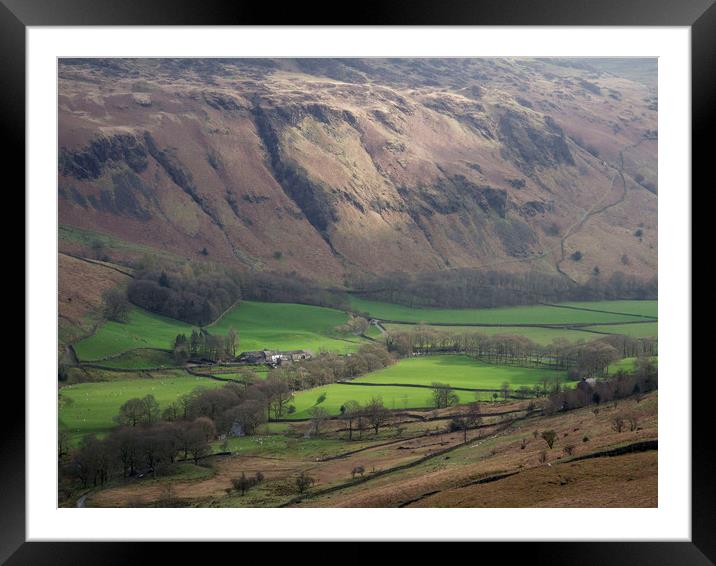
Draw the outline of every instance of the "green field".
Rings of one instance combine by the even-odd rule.
[[[210,327],[209,331],[218,334],[225,334],[232,325],[239,334],[239,350],[278,349],[282,350],[307,349],[317,352],[322,349],[343,353],[354,351],[365,341],[357,337],[342,338],[329,335],[334,327],[344,323],[348,317],[344,312],[333,309],[305,305],[244,301],[225,315],[218,323]],[[133,308],[126,323],[108,322],[101,326],[95,334],[79,342],[74,346],[81,360],[94,360],[139,348],[170,349],[177,334],[191,334],[192,325],[148,312],[138,308]],[[116,367],[152,367],[150,362],[143,366],[142,361],[134,358],[130,365]],[[115,364],[122,362],[115,360]]]
[[[569,302],[559,303],[559,305],[588,309],[630,314],[646,317],[658,317],[658,301],[654,300],[617,300],[615,301],[593,301]]]
[[[657,301],[611,301],[580,303],[568,303],[573,306],[588,306],[596,310],[582,310],[542,305],[507,307],[484,309],[452,309],[430,308],[413,308],[405,306],[368,300],[355,296],[350,296],[351,307],[356,311],[369,313],[373,317],[386,320],[451,324],[556,324],[603,323],[632,321],[636,318],[627,314],[613,314],[596,311],[603,310],[627,313],[638,311],[655,315]]]
[[[163,350],[147,349],[134,349],[120,354],[101,361],[96,364],[110,368],[127,369],[134,369],[165,368],[178,367],[171,352]]]
[[[289,418],[309,418],[311,408],[317,405],[317,401],[321,395],[325,393],[326,399],[319,405],[333,415],[339,414],[341,406],[349,401],[356,401],[364,405],[374,397],[380,397],[387,408],[393,409],[425,408],[431,405],[431,391],[425,388],[385,386],[371,387],[352,385],[333,384],[296,393],[293,402],[296,408],[296,412],[287,416]],[[467,403],[476,399],[476,394],[472,392],[457,392],[461,403]],[[486,400],[490,399],[490,394],[480,394],[480,400]]]
[[[192,326],[182,322],[148,312],[138,308],[133,308],[130,312],[128,322],[124,323],[109,321],[104,324],[91,336],[75,344],[75,349],[81,360],[95,360],[108,356],[140,348],[171,349],[176,336],[181,333],[190,334],[192,330]]]
[[[460,355],[445,355],[441,356],[428,356],[403,360],[387,368],[370,373],[355,379],[354,383],[391,383],[427,385],[437,381],[457,387],[496,389],[504,382],[509,382],[512,388],[537,385],[544,379],[565,378],[563,373],[548,370],[489,365]],[[364,403],[375,397],[381,397],[387,408],[396,409],[426,407],[430,405],[431,391],[423,387],[379,386],[368,386],[337,384],[329,385],[296,393],[294,399],[296,410],[289,418],[306,418],[310,416],[309,410],[315,405],[322,394],[327,396],[319,405],[331,414],[338,414],[341,406],[351,400]],[[492,398],[492,393],[480,393],[478,398],[474,392],[457,391],[461,403],[469,402],[476,399],[487,400]]]
[[[150,394],[156,398],[162,409],[182,395],[190,392],[200,386],[210,388],[225,385],[219,381],[191,376],[182,371],[176,371],[168,375],[151,379],[139,379],[73,384],[60,389],[59,425],[66,427],[75,441],[86,434],[104,434],[115,425],[113,418],[118,412],[120,406],[130,398],[140,398]]]
[[[240,305],[228,313],[216,324],[211,326],[209,330],[223,335],[233,326],[240,334],[240,349],[244,351],[267,348],[284,350],[305,349],[317,352],[322,349],[343,353],[355,351],[365,341],[355,336],[345,337],[331,336],[334,327],[345,323],[347,319],[346,313],[335,309],[307,305],[283,303],[265,303],[249,301],[243,301]]]
[[[608,374],[612,374],[620,370],[627,372],[631,372],[635,369],[635,365],[637,358],[633,357],[625,358],[612,363],[608,366]],[[654,363],[658,366],[658,355],[651,358]]]
[[[498,389],[504,382],[508,382],[513,389],[523,386],[532,386],[546,379],[552,382],[555,378],[564,379],[564,372],[535,368],[528,368],[489,364],[461,355],[435,355],[405,359],[383,369],[364,375],[353,380],[356,383],[414,384],[429,385],[435,381],[449,384],[455,387]]]
[[[591,330],[616,334],[621,334],[637,338],[658,337],[658,322],[648,322],[644,323],[623,325],[614,325],[596,326],[588,328]]]

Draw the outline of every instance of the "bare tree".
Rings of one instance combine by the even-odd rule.
[[[295,482],[297,490],[301,494],[305,493],[310,487],[316,483],[316,479],[312,477],[305,473],[303,470],[298,477],[297,475]]]
[[[432,403],[435,408],[445,408],[457,404],[459,400],[458,396],[451,388],[449,384],[440,383],[434,381],[431,385],[431,391]]]
[[[313,406],[309,411],[311,418],[311,427],[313,435],[319,436],[321,427],[325,421],[329,419],[330,415],[325,409],[319,406]]]
[[[362,410],[362,408],[358,402],[352,400],[346,402],[342,407],[342,415],[343,419],[348,420],[349,434],[348,440],[352,440],[353,428],[353,424],[357,417],[358,418]]]
[[[621,415],[617,415],[612,418],[611,427],[615,432],[620,433],[625,430],[626,426],[625,419]]]
[[[240,478],[232,480],[232,485],[233,489],[240,492],[243,497],[248,490],[262,482],[264,477],[261,472],[257,472],[254,477],[247,477],[245,473],[246,472],[242,472]]]
[[[368,421],[373,428],[377,436],[380,426],[381,426],[387,422],[389,417],[389,411],[383,404],[381,397],[372,397],[370,401],[365,406],[364,412]]]

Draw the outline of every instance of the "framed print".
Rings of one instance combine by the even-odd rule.
[[[2,554],[9,564],[126,562],[145,552],[134,541],[495,541],[512,554],[564,563],[713,563],[713,449],[707,420],[710,384],[692,370],[692,184],[705,182],[716,11],[710,1],[656,4],[575,2],[410,4],[357,7],[353,20],[342,20],[326,9],[273,11],[253,5],[154,3],[119,7],[108,2],[2,2],[3,121],[10,144],[6,167],[26,189],[26,384],[8,378],[10,415],[3,441]]]

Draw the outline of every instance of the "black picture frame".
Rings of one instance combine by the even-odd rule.
[[[716,92],[713,66],[716,53],[716,7],[711,0],[507,0],[438,2],[425,0],[351,3],[342,14],[337,3],[293,3],[280,7],[267,3],[161,0],[0,0],[0,115],[6,147],[2,155],[3,170],[15,173],[14,187],[25,186],[24,166],[25,128],[25,34],[27,26],[112,25],[546,25],[583,26],[686,26],[691,28],[692,64],[692,175],[694,187],[701,181],[705,189],[714,183],[707,178],[711,155],[708,133],[713,130],[713,104]],[[716,460],[710,425],[710,404],[714,389],[707,379],[692,382],[692,542],[489,543],[510,561],[520,556],[532,563],[573,564],[680,564],[713,564],[716,560],[716,484],[713,480]],[[25,404],[5,403],[3,429],[0,440],[0,560],[12,564],[44,564],[125,563],[149,561],[151,543],[101,543],[25,542]],[[184,545],[162,545],[162,561],[189,558],[193,550]],[[15,399],[24,399],[23,383],[15,379],[12,393]]]

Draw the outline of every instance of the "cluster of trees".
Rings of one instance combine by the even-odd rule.
[[[106,438],[100,439],[93,435],[84,438],[79,448],[72,452],[65,466],[65,471],[77,478],[83,487],[102,485],[114,477],[127,477],[150,471],[156,475],[160,475],[172,464],[180,459],[192,459],[196,462],[211,452],[210,441],[215,434],[213,423],[206,418],[198,418],[194,421],[158,422],[152,425],[124,426],[113,430]]]
[[[360,438],[362,438],[363,432],[368,429],[372,429],[377,436],[380,427],[386,424],[390,418],[390,411],[383,404],[382,398],[378,397],[372,397],[368,402],[362,405],[356,401],[349,401],[340,407],[340,416],[346,423],[348,427],[348,438],[352,441],[354,432],[358,432]]]
[[[146,260],[136,270],[135,278],[128,284],[127,295],[130,302],[149,311],[197,325],[205,325],[215,320],[224,311],[241,298],[241,283],[239,274],[230,270],[203,263],[199,268],[188,262],[180,265],[165,263],[160,266],[154,261]]]
[[[78,449],[68,455],[67,442],[60,442],[60,460],[65,459],[65,470],[78,479],[84,487],[102,485],[115,476],[129,477],[141,472],[149,472],[158,475],[179,459],[193,459],[195,463],[211,453],[211,442],[220,436],[251,435],[271,416],[280,417],[285,411],[292,395],[286,384],[270,377],[265,381],[243,384],[231,383],[216,389],[198,388],[191,393],[183,396],[160,412],[159,404],[152,395],[128,400],[121,407],[115,419],[118,425],[105,439],[87,436]]]
[[[367,344],[360,347],[357,352],[345,356],[332,353],[323,353],[317,357],[288,365],[283,365],[271,371],[270,375],[286,383],[293,390],[303,390],[347,379],[351,379],[360,375],[386,367],[396,361],[383,345],[375,344]]]
[[[438,272],[411,274],[396,273],[364,278],[353,282],[353,290],[368,298],[415,307],[448,307],[453,308],[492,307],[521,304],[583,300],[626,299],[655,299],[657,295],[657,279],[641,280],[616,271],[609,279],[596,275],[584,284],[576,284],[563,277],[538,272],[510,273],[464,268]]]
[[[589,342],[572,342],[559,338],[546,345],[539,344],[522,335],[508,334],[489,335],[478,332],[456,332],[434,329],[424,325],[416,325],[409,330],[389,333],[386,339],[387,349],[405,357],[413,354],[464,353],[493,364],[508,365],[549,367],[557,369],[571,369],[571,378],[600,376],[605,374],[610,363],[620,358],[647,354],[652,356],[657,354],[657,340],[648,338],[633,338],[625,336],[608,336]]]
[[[590,383],[582,380],[575,389],[566,389],[554,392],[549,396],[547,405],[545,409],[548,414],[560,411],[576,409],[592,404],[606,403],[634,395],[649,392],[658,389],[658,368],[648,356],[640,356],[637,360],[634,371],[628,373],[620,370],[609,379],[601,380]]]
[[[211,334],[204,328],[194,329],[189,337],[184,334],[177,335],[172,348],[174,357],[178,362],[183,363],[190,359],[196,359],[216,361],[236,358],[240,340],[238,332],[232,327],[225,336]]]
[[[270,302],[288,302],[330,307],[347,310],[349,306],[347,294],[342,291],[322,288],[314,282],[303,277],[294,272],[289,274],[270,272],[258,272],[242,275],[242,294],[245,299]]]
[[[314,282],[294,273],[289,274],[270,272],[242,272],[209,262],[173,262],[152,256],[146,256],[137,262],[129,262],[135,270],[135,276],[126,289],[115,289],[106,294],[103,310],[106,318],[124,323],[131,303],[155,313],[202,326],[214,321],[228,308],[242,298],[270,302],[287,302],[327,306],[347,310],[349,306],[347,294],[343,291],[323,288]]]
[[[123,323],[127,321],[131,307],[125,290],[118,288],[113,288],[106,291],[102,294],[103,303],[102,308],[102,315],[105,319],[117,322]]]
[[[364,333],[369,328],[369,322],[365,317],[351,315],[345,324],[334,327],[334,331],[340,334],[352,334],[359,335]]]
[[[467,443],[467,434],[469,429],[479,426],[482,422],[482,415],[480,405],[478,402],[472,402],[467,405],[465,412],[452,418],[449,423],[448,428],[449,432],[459,431],[459,430],[463,431],[463,441]]]

